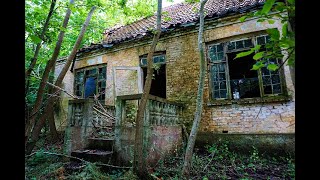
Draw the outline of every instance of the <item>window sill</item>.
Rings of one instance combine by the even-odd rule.
[[[241,99],[233,100],[235,99],[229,100],[215,100],[211,102],[207,103],[207,106],[221,106],[225,105],[240,104],[249,104],[266,103],[284,102],[286,102],[290,100],[290,97],[286,96],[270,96],[261,98],[260,97],[254,98],[249,98]]]

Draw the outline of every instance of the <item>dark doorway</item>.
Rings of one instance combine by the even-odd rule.
[[[158,70],[154,70],[154,75],[152,81],[150,92],[151,95],[157,96],[162,98],[166,98],[166,65],[164,64],[162,64]],[[143,71],[143,81],[145,82],[146,77],[147,73],[147,69],[146,67],[142,67]]]
[[[253,55],[249,55],[241,58],[234,59],[239,52],[235,52],[231,53],[227,53],[228,57],[229,72],[231,89],[232,97],[234,99],[245,98],[260,97],[260,92],[258,74],[256,70],[251,70],[254,64],[255,64],[255,60],[253,59]]]

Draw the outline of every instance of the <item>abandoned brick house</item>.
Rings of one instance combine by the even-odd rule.
[[[258,44],[262,45],[270,39],[265,30],[272,28],[278,28],[281,33],[282,25],[279,19],[272,24],[265,22],[257,22],[257,18],[249,18],[240,23],[239,18],[247,12],[261,8],[264,0],[208,0],[205,6],[207,13],[205,17],[204,38],[204,44],[207,68],[204,91],[204,107],[200,125],[198,139],[207,138],[213,134],[236,135],[291,135],[294,140],[295,126],[295,92],[288,65],[284,65],[280,70],[271,72],[266,68],[256,71],[250,70],[255,62],[251,56],[243,57],[237,60],[233,60],[237,53],[245,51]],[[152,39],[151,29],[155,27],[156,15],[128,24],[108,29],[103,34],[103,41],[78,50],[77,57],[64,80],[64,88],[82,98],[89,98],[94,94],[102,94],[98,97],[107,107],[116,107],[116,98],[121,96],[141,93],[146,72],[146,58]],[[183,121],[187,127],[191,126],[194,115],[200,66],[197,40],[198,36],[199,17],[195,10],[200,4],[180,3],[162,9],[170,19],[162,18],[162,31],[153,60],[156,67],[150,93],[155,96],[162,102],[175,102],[183,105]],[[71,98],[63,92],[61,100],[61,107],[56,119],[58,127],[64,129],[67,125],[68,102]],[[65,62],[61,58],[56,67],[56,74],[60,71]],[[273,63],[281,63],[282,59],[269,59]],[[255,136],[248,139],[252,140]]]

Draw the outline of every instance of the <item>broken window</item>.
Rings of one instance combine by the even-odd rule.
[[[277,95],[282,93],[281,70],[269,71],[266,66],[257,71],[252,69],[252,67],[256,62],[253,58],[254,54],[239,58],[234,59],[238,53],[247,51],[251,48],[258,44],[263,45],[270,40],[268,34],[256,37],[237,40],[208,45],[208,62],[210,73],[210,77],[211,95],[212,99],[236,99],[251,98],[272,95]],[[268,63],[274,63],[279,64],[281,63],[279,59],[268,59]]]
[[[156,96],[164,98],[166,98],[166,65],[165,54],[161,52],[162,53],[157,52],[153,57],[153,59],[154,71],[151,85],[150,94]],[[147,72],[147,55],[140,57],[140,66],[142,67],[143,71],[143,75],[144,79],[143,81],[144,83],[146,78]]]
[[[103,100],[105,99],[106,81],[106,66],[89,68],[78,70],[75,73],[75,80],[74,84],[75,86],[74,91],[75,89],[75,95],[76,95],[83,98],[93,98],[95,94],[97,96],[99,100]]]

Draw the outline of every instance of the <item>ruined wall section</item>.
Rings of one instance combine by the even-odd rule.
[[[61,92],[61,97],[58,104],[55,109],[54,111],[55,121],[56,126],[58,131],[60,131],[64,130],[67,125],[68,104],[68,101],[73,98],[70,97],[70,96],[63,92]],[[74,74],[70,71],[70,67],[63,80],[62,84],[62,88],[69,92],[73,94],[73,88]],[[65,64],[65,61],[59,61],[56,63],[54,76],[57,78]]]

